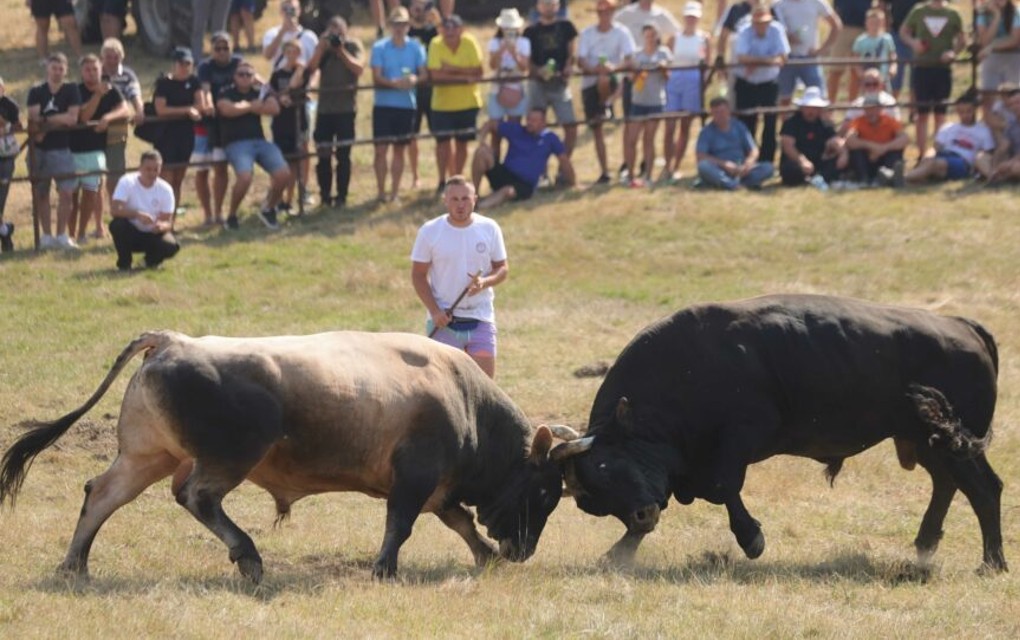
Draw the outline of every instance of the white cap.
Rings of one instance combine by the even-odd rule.
[[[694,0],[689,0],[685,5],[682,16],[694,16],[699,18],[702,17],[703,12],[701,3]]]

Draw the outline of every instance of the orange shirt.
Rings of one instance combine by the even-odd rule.
[[[881,113],[877,122],[873,124],[863,115],[853,120],[851,124],[851,129],[855,130],[859,138],[866,141],[880,143],[886,143],[896,138],[899,133],[903,128],[902,123],[886,114]]]

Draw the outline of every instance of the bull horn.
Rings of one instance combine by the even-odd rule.
[[[594,436],[588,436],[586,437],[563,443],[555,447],[550,454],[551,459],[558,462],[582,453],[586,452],[592,447],[594,440]]]
[[[578,440],[581,436],[576,430],[566,425],[547,425],[555,437],[568,442]]]

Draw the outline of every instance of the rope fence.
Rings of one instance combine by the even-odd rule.
[[[437,139],[437,134],[433,131],[399,136],[353,138],[312,144],[312,149],[283,155],[290,163],[331,154],[342,148],[369,145],[406,144],[413,140]],[[629,76],[642,71],[651,72],[698,71],[700,78],[700,103],[704,106],[707,91],[718,73],[746,66],[740,63],[702,63],[695,65],[669,65],[648,70],[620,68],[610,73],[614,76]],[[558,78],[569,82],[571,78],[592,77],[602,74],[578,71],[569,73],[556,73],[546,78],[530,74],[486,76],[475,80],[451,81],[420,81],[414,88],[456,85],[477,85],[530,82]],[[703,108],[699,111],[670,111],[644,116],[620,116],[579,119],[572,123],[549,122],[548,127],[615,125],[698,116],[703,122],[710,113]],[[873,67],[896,62],[902,74],[912,61],[889,58],[795,58],[781,64],[755,65],[760,67],[769,66],[842,66]],[[394,90],[390,87],[359,83],[326,88],[310,87],[289,91],[294,109],[307,109],[310,96],[330,97],[336,94],[373,90]],[[15,177],[5,181],[11,184],[28,183],[108,175],[108,170],[67,173],[41,177],[34,174],[34,162],[28,162],[28,176]],[[21,146],[21,152],[28,148],[29,158],[35,151],[34,135],[54,130],[66,131],[93,130],[98,122],[89,122],[70,127],[42,127],[30,133],[22,128],[12,133],[28,136]],[[799,108],[794,105],[733,110],[733,116],[754,116],[790,113]],[[168,169],[206,169],[227,163],[223,160],[163,164]],[[36,190],[32,188],[32,213],[36,250],[39,250],[40,234]],[[881,105],[884,108],[930,106],[949,106],[952,99],[940,103],[904,101]],[[186,116],[144,116],[145,123],[170,123],[191,119]],[[439,133],[444,138],[478,134],[478,126],[455,130],[445,130]],[[949,64],[972,66],[972,81],[979,63],[975,55],[956,59]],[[850,103],[834,103],[825,108],[833,112],[861,108]],[[107,126],[135,124],[134,117],[108,121]],[[298,141],[305,137],[300,118],[294,118]],[[125,172],[137,171],[140,167],[133,165],[125,167]],[[299,197],[299,214],[303,214],[303,203]]]

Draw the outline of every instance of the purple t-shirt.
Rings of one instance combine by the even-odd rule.
[[[509,147],[503,165],[517,176],[533,186],[537,186],[540,178],[544,173],[550,156],[563,154],[567,150],[558,136],[549,129],[545,129],[537,135],[530,134],[519,122],[505,121],[498,126],[499,135],[508,141]]]

